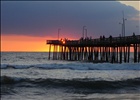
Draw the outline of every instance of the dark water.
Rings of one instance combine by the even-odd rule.
[[[2,53],[1,56],[1,99],[4,100],[140,100],[140,63],[135,63],[137,64],[132,63],[126,64],[125,63],[121,64],[99,63],[98,64],[78,62],[58,61],[47,60],[48,53]]]

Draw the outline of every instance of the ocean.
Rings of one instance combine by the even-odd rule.
[[[140,63],[133,63],[132,57],[130,63],[115,64],[107,63],[95,63],[79,61],[72,61],[52,60],[48,60],[48,52],[1,52],[1,89],[1,100],[140,100]],[[133,54],[130,55],[133,56]]]

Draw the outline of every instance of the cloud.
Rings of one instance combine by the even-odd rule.
[[[82,26],[86,24],[88,31],[88,35],[92,36],[107,35],[109,36],[111,34],[117,36],[121,31],[121,27],[118,23],[122,21],[122,11],[123,9],[125,13],[125,17],[128,19],[135,18],[135,16],[140,13],[132,7],[128,6],[125,5],[118,2],[110,1],[99,1],[101,2],[93,1],[52,1],[54,2],[48,1],[15,1],[9,2],[11,1],[2,1],[1,4],[1,24],[2,34],[15,34],[19,35],[38,36],[55,36],[57,33],[57,29],[61,27],[61,36],[63,35],[62,34],[66,36],[73,36],[71,35],[78,37],[82,35]],[[133,25],[127,25],[127,29],[126,33],[131,34],[132,29],[133,31],[134,29],[130,27]],[[136,25],[135,26],[139,24],[136,20],[130,20],[126,21],[130,24]]]
[[[140,11],[140,6],[139,8],[140,4],[140,1],[136,0],[131,1],[133,0],[130,1],[126,0],[127,1],[123,1],[119,0],[119,2],[123,3],[123,4],[131,6]]]

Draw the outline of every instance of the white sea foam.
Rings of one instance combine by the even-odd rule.
[[[65,69],[82,70],[140,70],[140,63],[132,63],[134,62],[118,64],[117,63],[113,64],[109,63],[90,63],[77,61],[67,61],[51,60],[47,60],[48,53],[25,53],[27,52],[22,53],[14,52],[16,53],[11,53],[3,52],[1,56],[1,69],[12,68],[21,69],[32,68],[36,68],[53,69]],[[131,57],[129,58],[133,58],[133,53],[131,53],[130,55]]]

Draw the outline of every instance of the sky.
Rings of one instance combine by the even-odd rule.
[[[115,37],[122,33],[121,32],[121,25],[118,23],[122,22],[122,11],[124,12],[124,16],[127,20],[126,21],[126,36],[131,35],[132,35],[134,31],[136,35],[140,35],[139,28],[140,30],[140,10],[138,1],[133,2],[117,1],[2,1],[1,4],[1,51],[48,51],[48,47],[46,44],[46,40],[54,39],[58,39],[58,30],[60,27],[60,38],[77,39],[81,38],[82,36],[82,27],[86,25],[88,36],[90,36],[93,38],[98,38],[102,35],[105,35],[105,37],[109,37],[111,35]]]

